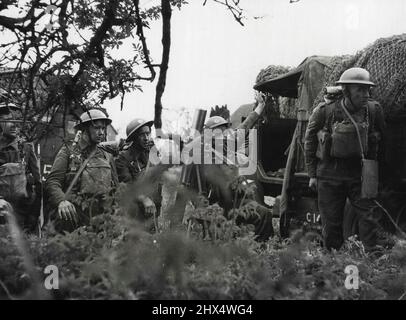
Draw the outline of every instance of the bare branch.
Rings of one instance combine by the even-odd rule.
[[[139,0],[133,0],[135,8],[136,21],[137,29],[137,34],[141,42],[143,51],[144,58],[144,62],[148,68],[150,72],[151,76],[149,77],[145,77],[139,79],[146,80],[151,81],[151,82],[155,79],[156,73],[151,63],[149,52],[143,30],[143,24],[142,20],[140,16],[139,5]]]
[[[93,58],[97,57],[97,51],[102,50],[100,47],[103,40],[106,36],[107,32],[114,24],[115,17],[119,2],[115,0],[110,0],[108,4],[104,13],[105,15],[103,20],[101,24],[90,41],[88,46],[84,54],[84,57],[79,67],[78,71],[73,78],[73,82],[76,83],[85,70],[87,62]],[[98,62],[102,63],[101,61]]]
[[[239,0],[212,0],[215,2],[224,6],[230,11],[237,22],[242,26],[244,26],[243,21],[242,23],[243,15],[243,10],[239,5]],[[204,6],[207,2],[207,0],[205,0],[203,4]]]

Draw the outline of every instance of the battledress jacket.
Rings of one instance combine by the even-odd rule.
[[[333,122],[340,122],[347,118],[341,106],[342,99],[328,103],[322,103],[314,109],[309,121],[305,137],[305,146],[304,144],[306,168],[307,167],[309,178],[318,178],[340,180],[347,180],[358,179],[361,174],[361,163],[360,158],[339,159],[331,157],[321,160],[316,155],[319,141],[318,140],[317,133],[325,127],[331,133]],[[383,137],[385,126],[383,111],[379,103],[373,100],[368,100],[368,113],[365,106],[356,112],[348,110],[356,122],[365,121],[367,113],[369,117],[368,142],[368,151],[367,158],[372,159],[377,159],[379,142]]]
[[[90,154],[89,146],[81,140],[74,148],[71,143],[63,145],[56,157],[50,173],[47,178],[46,183],[46,190],[48,197],[48,205],[51,210],[57,208],[60,202],[67,199],[65,193],[80,166]],[[89,162],[71,192],[91,195],[94,194],[108,194],[118,183],[117,174],[115,164],[112,155],[106,151],[100,146],[96,146],[96,151]],[[110,175],[101,173],[110,171]],[[83,181],[91,181],[86,183]]]
[[[210,202],[219,202],[220,206],[226,209],[227,212],[230,208],[233,197],[234,199],[233,192],[230,187],[232,183],[238,175],[238,167],[232,164],[224,163],[224,158],[223,159],[223,163],[214,165],[202,165],[203,175],[203,189],[208,194]],[[223,137],[223,157],[227,156],[228,151],[227,146],[228,143],[235,143],[238,130],[246,130],[245,137],[248,137],[248,130],[252,129],[260,116],[256,111],[252,111],[245,120],[230,133],[226,136]],[[240,146],[235,145],[236,154],[238,154],[238,150],[242,151]],[[197,189],[196,182],[194,178],[191,183],[193,187]],[[218,156],[217,154],[213,159],[213,164],[217,160]],[[212,148],[216,149],[214,138]]]
[[[144,150],[140,150],[132,145],[127,149],[120,152],[116,160],[116,166],[117,170],[118,178],[120,182],[128,183],[136,181],[139,176],[143,173],[146,168],[149,160],[149,152]]]
[[[34,184],[40,182],[40,171],[37,160],[37,157],[34,151],[34,146],[32,143],[24,142],[23,141],[22,145],[25,161],[27,165],[27,171],[33,175]],[[21,161],[20,150],[18,146],[18,141],[16,139],[6,144],[0,144],[0,166],[7,163],[16,163]]]
[[[8,143],[0,142],[0,167],[0,175],[2,175],[4,171],[3,172],[4,165],[12,163],[21,163],[23,157],[24,158],[25,166],[25,174],[27,178],[26,193],[22,199],[16,192],[12,195],[8,194],[10,191],[3,193],[3,185],[0,186],[0,198],[3,197],[8,201],[15,202],[24,201],[24,205],[29,203],[25,202],[29,199],[30,204],[39,194],[40,186],[40,169],[37,161],[37,157],[34,151],[34,146],[32,143],[24,142],[18,142],[18,138]],[[35,186],[35,192],[34,194],[33,186]]]

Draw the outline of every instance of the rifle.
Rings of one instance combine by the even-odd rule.
[[[43,184],[44,182],[42,174],[41,165],[41,150],[40,143],[38,143],[37,148],[37,159],[40,177],[41,187],[40,186],[41,190],[40,192],[41,198],[40,209],[40,213],[37,226],[38,226],[38,237],[41,238],[42,236],[42,228],[44,224],[44,214],[43,209],[44,211],[43,191]]]

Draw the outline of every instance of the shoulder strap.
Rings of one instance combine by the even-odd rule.
[[[331,127],[329,121],[330,115],[333,115],[333,118],[332,123],[334,123],[334,112],[336,101],[328,103],[326,102],[321,102],[323,103],[319,104],[319,107],[324,109],[324,124],[325,130],[326,130],[331,133]]]
[[[344,100],[342,100],[340,104],[346,114],[353,124],[356,130],[359,143],[360,144],[361,156],[364,161],[365,157],[364,151],[360,134],[357,124],[353,118],[345,107],[344,104]],[[368,109],[368,106],[367,107]]]
[[[87,159],[86,158],[75,175],[68,188],[65,194],[65,198],[69,194],[76,183],[78,179],[82,173],[88,163],[92,157],[93,157],[97,150],[97,148],[91,152]]]

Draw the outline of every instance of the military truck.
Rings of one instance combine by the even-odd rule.
[[[362,67],[368,70],[377,86],[372,89],[372,98],[380,102],[384,110],[387,128],[383,143],[383,152],[380,161],[380,171],[381,181],[378,201],[385,209],[383,223],[386,230],[394,232],[399,229],[406,230],[406,63],[406,33],[388,38],[379,39],[369,46],[354,55],[329,57],[325,56],[309,56],[297,67],[278,75],[267,74],[267,69],[261,71],[254,89],[267,93],[271,102],[268,111],[258,125],[258,162],[257,178],[261,183],[263,195],[275,197],[273,208],[273,215],[280,218],[280,233],[282,237],[287,237],[293,228],[302,226],[320,229],[320,217],[317,205],[317,194],[308,188],[308,177],[304,162],[304,137],[309,117],[313,109],[326,98],[326,88],[334,86],[342,72],[351,67]],[[348,202],[345,210],[344,227],[344,236],[347,237],[357,232],[357,219]],[[249,104],[241,106],[231,117],[234,126],[244,119],[254,106]],[[268,76],[261,78],[261,73]]]

